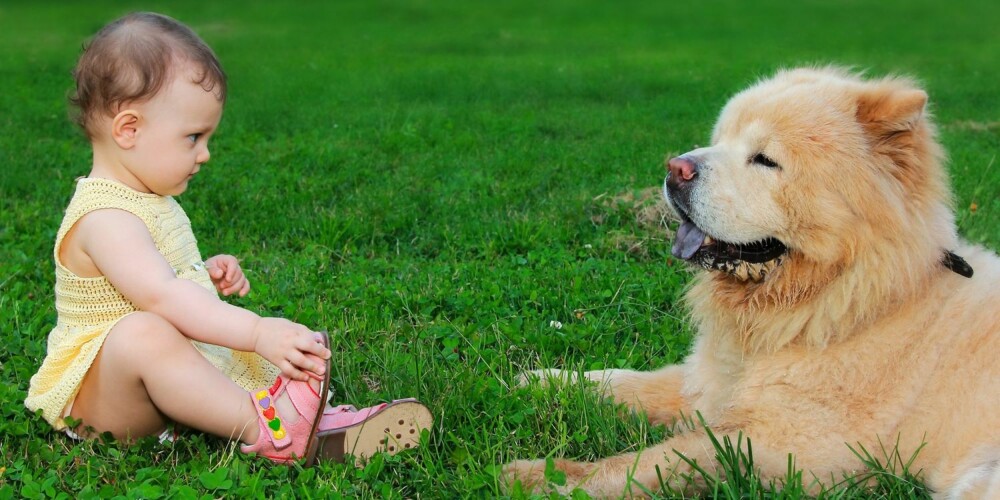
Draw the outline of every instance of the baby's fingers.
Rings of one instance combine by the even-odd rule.
[[[316,356],[323,359],[329,359],[331,355],[331,351],[327,348],[324,345],[314,338],[313,340],[306,345],[300,347],[302,351]]]
[[[249,288],[246,280],[241,278],[235,282],[228,282],[224,284],[225,287],[223,291],[222,290],[223,295],[228,296],[241,290],[245,288]],[[246,295],[243,292],[240,296]]]
[[[278,363],[277,365],[283,374],[294,380],[302,381],[306,381],[310,379],[309,374],[299,369],[290,361],[286,359]]]
[[[315,366],[319,366],[325,369],[326,363],[324,359],[310,353],[311,354],[305,354],[306,359]]]
[[[226,280],[230,282],[234,282],[239,280],[243,278],[243,274],[237,260],[234,258],[229,262],[227,262],[226,276]]]
[[[224,275],[224,270],[219,267],[208,267],[208,272],[211,278],[216,281],[221,280]]]
[[[317,376],[324,376],[326,369],[326,364],[320,361],[314,356],[307,355],[300,352],[295,352],[290,358],[290,359],[297,369],[315,374]]]

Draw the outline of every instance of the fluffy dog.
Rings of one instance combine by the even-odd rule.
[[[605,370],[584,373],[617,401],[646,412],[651,422],[671,424],[680,416],[699,413],[716,438],[744,436],[752,441],[755,462],[765,480],[784,478],[790,452],[807,477],[828,484],[865,468],[850,447],[880,450],[896,446],[904,459],[917,455],[909,470],[918,472],[937,498],[1000,498],[1000,288],[1000,258],[957,237],[941,148],[926,110],[927,94],[906,77],[867,79],[839,68],[807,68],[782,71],[734,96],[723,109],[713,130],[711,144],[668,160],[664,194],[681,221],[671,253],[701,268],[685,296],[698,332],[693,350],[683,363],[655,371]],[[642,494],[636,483],[655,491],[662,480],[678,488],[698,488],[683,479],[692,469],[679,453],[714,471],[716,454],[703,428],[680,432],[655,447],[590,463],[556,460],[555,466],[567,474],[563,493],[578,487],[598,497]],[[536,488],[544,487],[544,461],[515,461],[504,468],[505,479]],[[560,370],[541,370],[534,375],[567,378]]]

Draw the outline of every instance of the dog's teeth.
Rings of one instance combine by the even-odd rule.
[[[733,274],[741,280],[746,281],[749,277],[748,266],[745,264],[740,264],[733,270]]]
[[[708,245],[710,244],[714,241],[710,236],[706,235],[704,239],[703,244]]]

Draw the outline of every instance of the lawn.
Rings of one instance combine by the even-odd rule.
[[[1000,124],[999,3],[911,1],[768,2],[517,1],[277,2],[36,2],[9,0],[0,6],[0,338],[0,498],[85,497],[491,497],[499,495],[498,467],[511,459],[549,456],[593,460],[660,441],[671,430],[647,425],[582,389],[515,388],[520,371],[541,367],[649,369],[684,358],[693,337],[679,299],[692,272],[669,256],[670,234],[651,213],[646,189],[663,181],[663,158],[705,143],[715,116],[729,95],[781,66],[835,63],[879,73],[909,73],[925,83],[950,161],[960,232],[969,240],[1000,249]],[[437,422],[419,450],[355,468],[327,462],[309,469],[278,467],[244,456],[226,442],[189,431],[174,445],[70,442],[22,406],[29,382],[45,353],[45,337],[54,322],[52,243],[75,177],[88,174],[89,147],[66,118],[70,73],[83,41],[106,22],[130,10],[158,10],[191,25],[215,49],[229,75],[230,95],[209,163],[179,200],[192,220],[204,256],[227,252],[240,257],[254,287],[249,297],[232,301],[262,314],[281,315],[333,333],[335,401],[366,405],[398,397],[418,397],[432,409]],[[830,497],[926,497],[926,492],[909,476],[882,480],[872,492],[847,479]],[[720,488],[718,496],[758,493],[753,477]]]

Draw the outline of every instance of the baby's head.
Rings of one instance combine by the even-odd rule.
[[[195,67],[194,82],[213,93],[221,104],[226,99],[226,77],[213,51],[190,28],[171,18],[160,14],[142,12],[130,14],[107,25],[94,36],[84,50],[74,71],[75,91],[69,100],[76,108],[76,122],[92,140],[97,136],[97,123],[112,117],[126,104],[141,102],[151,99],[177,76],[176,72],[187,66]]]

